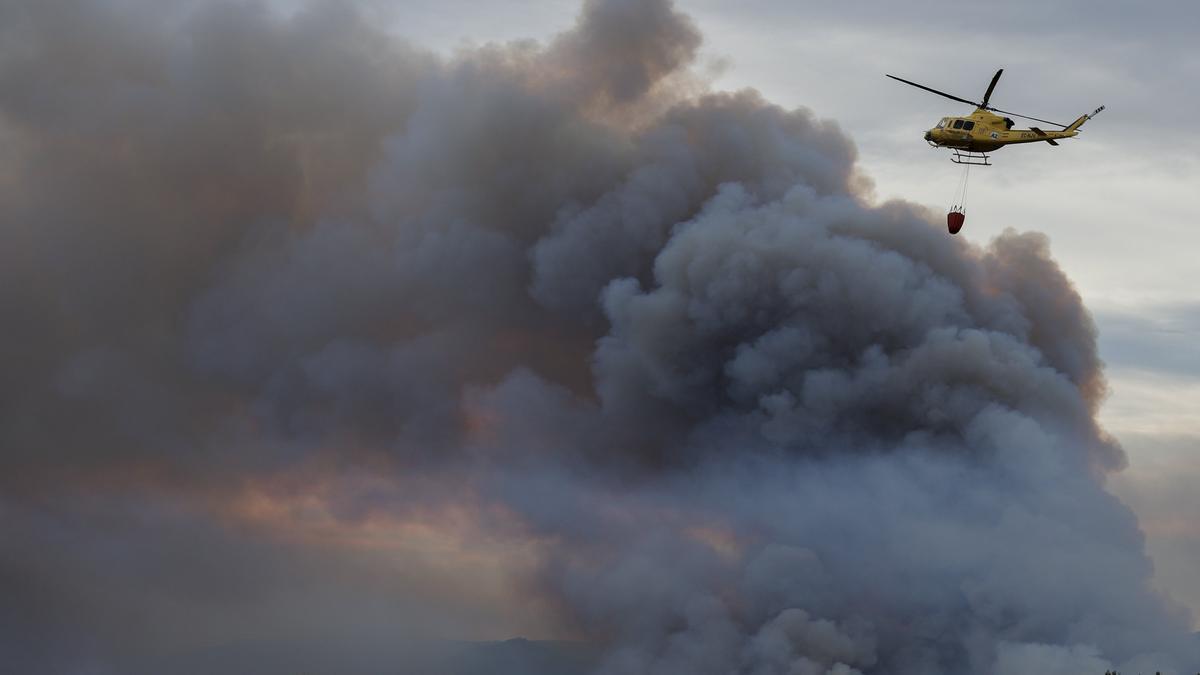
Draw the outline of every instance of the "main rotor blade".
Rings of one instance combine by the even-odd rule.
[[[1003,114],[1053,125],[1065,128],[1069,125],[1043,119],[1010,112],[991,107],[986,104],[1003,71],[1001,68],[994,76],[985,95],[984,103],[977,103],[901,78],[889,74],[885,75],[890,78],[933,93],[955,101],[982,108]]]
[[[944,97],[970,105],[978,107],[978,103],[961,98],[907,80],[889,74],[885,75],[888,77]]]
[[[1003,69],[999,69],[992,79],[980,104],[980,107],[987,108],[989,101],[995,87],[1003,72]]]
[[[992,107],[986,107],[986,109],[992,111],[1021,118],[1046,123],[1066,128],[1069,125],[1060,123],[1029,116],[1022,115],[1005,111]]]

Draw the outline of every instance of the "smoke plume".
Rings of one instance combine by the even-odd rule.
[[[1094,419],[1106,390],[1092,320],[1040,234],[1009,231],[982,249],[946,235],[928,210],[902,201],[873,205],[851,141],[834,122],[771,104],[753,91],[711,92],[692,68],[702,38],[669,0],[585,0],[576,25],[547,43],[488,44],[439,57],[378,30],[368,15],[341,4],[318,4],[285,18],[254,2],[175,4],[0,0],[0,301],[7,333],[0,345],[0,652],[21,672],[296,672],[280,654],[317,639],[336,644],[329,671],[431,672],[404,643],[534,632],[588,643],[597,674],[934,675],[1104,672],[1108,668],[1193,672],[1200,656],[1185,613],[1149,588],[1152,571],[1134,515],[1103,488],[1124,455]]]

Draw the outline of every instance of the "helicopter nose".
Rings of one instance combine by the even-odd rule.
[[[932,133],[931,131],[927,131],[924,136],[925,141],[931,141],[932,139]]]

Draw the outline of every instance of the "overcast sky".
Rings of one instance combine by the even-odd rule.
[[[978,5],[689,0],[176,0],[0,1],[0,306],[8,334],[0,348],[0,653],[28,672],[375,672],[382,662],[422,675],[461,656],[460,640],[578,640],[603,649],[604,673],[792,672],[986,673],[1191,672],[1200,658],[1200,422],[1200,300],[1194,294],[1199,133],[1186,116],[1197,104],[1196,2],[1110,8],[1088,3]],[[1076,139],[995,151],[994,166],[972,168],[965,229],[954,238],[940,224],[965,171],[921,137],[938,119],[971,109],[883,77],[887,72],[973,99],[1003,66],[992,101],[1003,109],[1064,122],[1107,105]],[[591,659],[578,644],[560,657]]]
[[[1189,122],[1189,112],[1200,106],[1200,89],[1194,86],[1200,63],[1193,30],[1200,22],[1200,4],[1183,0],[1148,4],[1010,1],[996,6],[927,0],[915,3],[680,0],[678,5],[694,18],[704,37],[701,65],[717,89],[757,88],[768,100],[787,107],[804,106],[838,123],[857,143],[862,170],[874,181],[877,200],[906,199],[943,212],[950,204],[963,169],[949,162],[949,151],[929,148],[920,138],[941,116],[969,113],[969,108],[884,78],[887,72],[969,99],[981,97],[995,69],[1005,69],[991,102],[1006,110],[1067,123],[1103,104],[1108,107],[1078,137],[1055,147],[1037,144],[994,152],[993,167],[972,169],[966,202],[967,222],[961,236],[982,244],[1008,227],[1045,232],[1052,240],[1053,253],[1076,284],[1100,327],[1101,354],[1108,364],[1111,395],[1100,416],[1129,452],[1131,467],[1110,483],[1114,492],[1140,513],[1162,586],[1200,613],[1200,517],[1200,491],[1187,488],[1200,483],[1200,303],[1194,281],[1200,271],[1196,189],[1200,184],[1200,128]],[[442,52],[490,41],[546,38],[572,23],[579,7],[572,0],[518,0],[499,2],[410,0],[402,3],[375,1],[373,6],[399,36]]]

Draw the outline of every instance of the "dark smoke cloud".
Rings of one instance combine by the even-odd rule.
[[[440,58],[392,39],[347,5],[317,5],[285,19],[252,2],[165,9],[142,3],[0,3],[1,298],[8,334],[0,349],[3,461],[0,504],[0,648],[26,671],[294,671],[296,643],[327,639],[331,670],[430,672],[395,644],[537,625],[504,617],[526,604],[598,649],[598,673],[888,674],[1074,672],[1145,668],[1180,674],[1200,661],[1185,613],[1154,593],[1137,521],[1102,485],[1124,456],[1094,420],[1105,389],[1092,321],[1040,235],[1007,233],[982,250],[945,235],[925,210],[905,203],[867,204],[852,144],[833,123],[772,105],[753,92],[710,93],[690,70],[701,37],[668,0],[588,0],[575,27],[546,44],[487,45]],[[324,517],[346,533],[411,522],[466,523],[480,555],[519,549],[512,592],[489,594],[447,555],[447,573],[405,551],[395,579],[381,560],[294,535]]]

